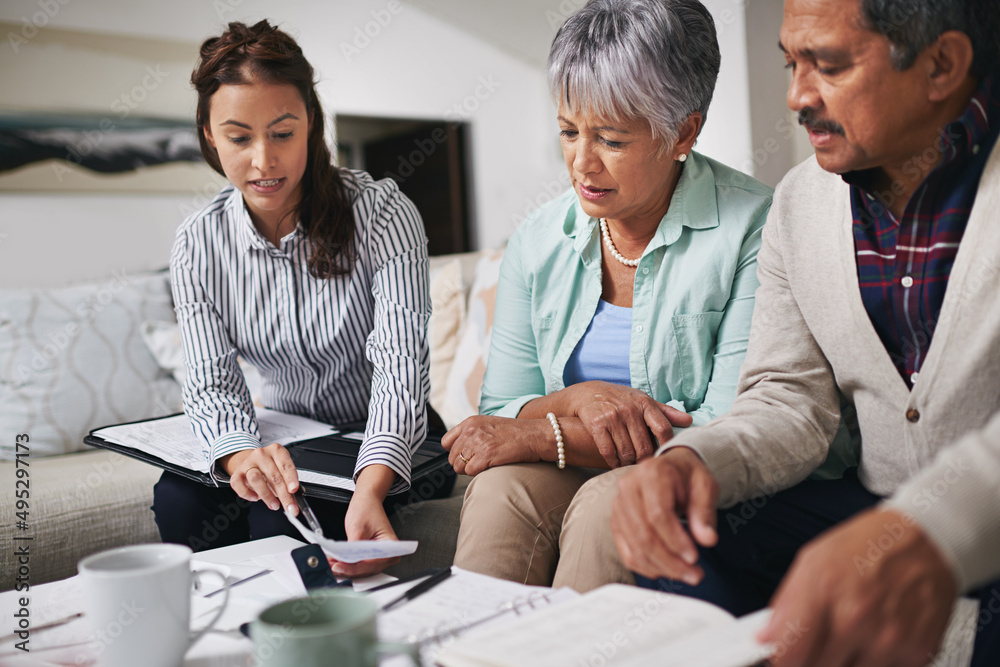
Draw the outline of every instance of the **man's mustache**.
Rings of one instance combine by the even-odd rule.
[[[798,123],[810,130],[828,132],[844,136],[844,129],[838,124],[829,120],[817,119],[816,112],[813,108],[807,107],[801,110],[798,114]]]

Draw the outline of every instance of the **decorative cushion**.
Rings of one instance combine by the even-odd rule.
[[[447,380],[458,347],[460,330],[465,314],[465,287],[462,277],[462,265],[458,259],[450,259],[436,264],[432,261],[430,276],[430,288],[432,304],[432,312],[428,328],[428,339],[430,351],[430,405],[440,414],[445,409]]]
[[[29,435],[32,458],[83,450],[83,437],[93,428],[168,414],[180,410],[180,387],[169,374],[160,369],[139,335],[142,322],[148,319],[171,319],[173,315],[167,272],[133,275],[120,271],[107,281],[55,289],[0,289],[0,433]],[[0,458],[8,460],[14,457],[13,436],[0,443]]]
[[[492,329],[500,264],[503,256],[503,249],[485,251],[476,266],[475,278],[470,293],[466,319],[463,325],[453,362],[449,370],[445,391],[445,402],[439,413],[447,426],[452,427],[468,417],[477,414],[489,346],[489,338]]]
[[[160,367],[165,371],[171,374],[179,385],[183,386],[186,374],[186,370],[178,323],[174,321],[157,321],[151,320],[142,323],[142,337],[147,347]],[[238,355],[237,360],[255,405],[263,407],[262,397],[263,381],[258,370]]]

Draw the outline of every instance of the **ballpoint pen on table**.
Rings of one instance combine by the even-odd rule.
[[[368,594],[380,591],[388,588],[407,583],[414,580],[432,576],[438,575],[443,571],[450,568],[430,568],[408,576],[405,576],[395,580],[369,588],[364,589],[362,592]]]
[[[452,573],[451,569],[449,568],[431,576],[407,591],[399,597],[387,603],[381,607],[381,611],[387,611],[405,602],[416,598],[439,584],[449,577]]]
[[[229,588],[251,581],[271,573],[273,571],[269,569],[263,569],[244,578],[229,582]],[[204,595],[205,598],[210,598],[226,590],[226,587],[222,587]]]

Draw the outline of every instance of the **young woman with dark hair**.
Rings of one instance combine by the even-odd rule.
[[[208,163],[231,182],[206,206],[179,227],[171,260],[173,294],[186,358],[184,406],[217,478],[228,479],[231,486],[206,487],[166,472],[156,486],[153,508],[163,540],[205,549],[276,534],[297,535],[280,509],[298,512],[292,494],[298,487],[298,475],[290,456],[282,445],[262,442],[249,392],[237,362],[237,354],[260,370],[263,379],[263,401],[267,407],[336,424],[368,418],[364,438],[360,444],[351,503],[312,502],[328,535],[355,539],[396,539],[385,509],[386,497],[409,488],[411,454],[427,434],[428,356],[426,327],[430,312],[425,235],[419,213],[391,180],[374,181],[367,173],[335,168],[324,140],[324,113],[315,90],[312,68],[291,36],[263,21],[251,26],[232,22],[223,34],[205,41],[191,80],[198,94],[197,125],[203,153]],[[395,561],[333,564],[336,573],[353,576],[377,572]]]

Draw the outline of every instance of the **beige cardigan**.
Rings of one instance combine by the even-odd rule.
[[[742,367],[737,397],[730,412],[705,426],[680,433],[662,449],[682,445],[692,447],[703,457],[721,485],[721,507],[758,495],[767,495],[798,483],[823,461],[840,419],[840,395],[856,408],[861,435],[860,479],[870,491],[888,497],[887,505],[910,514],[933,538],[951,562],[963,592],[1000,576],[1000,143],[987,164],[971,216],[957,256],[928,354],[912,391],[907,389],[872,325],[860,297],[853,237],[849,189],[840,176],[823,171],[813,157],[790,171],[777,188],[758,257],[760,281],[747,356]]]

